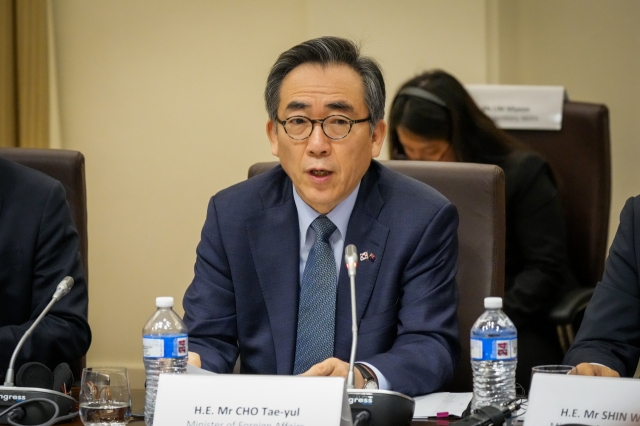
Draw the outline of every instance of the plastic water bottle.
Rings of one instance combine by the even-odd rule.
[[[486,297],[484,301],[485,311],[474,324],[471,330],[471,360],[473,375],[473,396],[471,406],[472,410],[489,405],[500,405],[508,403],[515,398],[515,376],[517,360],[517,331],[513,323],[502,310],[502,297]]]
[[[157,309],[143,328],[143,357],[146,374],[145,422],[146,426],[152,426],[153,422],[159,375],[161,373],[184,374],[186,370],[188,351],[188,341],[187,328],[181,319],[172,309],[174,302],[173,297],[156,297],[156,303]]]

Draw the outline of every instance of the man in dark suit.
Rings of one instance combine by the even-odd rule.
[[[566,355],[564,362],[569,365],[576,365],[575,373],[583,375],[608,376],[613,377],[623,376],[632,377],[636,370],[640,356],[640,283],[639,278],[640,248],[640,196],[628,199],[620,215],[620,223],[609,253],[602,281],[597,286],[587,309],[574,343]]]
[[[51,300],[57,285],[65,276],[71,276],[75,282],[73,289],[53,307],[25,343],[17,358],[16,368],[28,361],[41,362],[53,370],[59,363],[74,361],[82,357],[88,349],[91,341],[91,334],[87,319],[87,306],[88,300],[85,273],[79,256],[79,238],[73,223],[63,187],[59,182],[41,173],[0,158],[0,374],[3,378],[13,352],[23,335]]]
[[[191,362],[199,356],[203,368],[222,373],[231,372],[239,354],[243,373],[347,376],[352,337],[349,280],[346,268],[341,267],[343,248],[352,243],[358,248],[356,304],[359,327],[356,379],[356,387],[389,389],[413,395],[436,391],[451,378],[459,353],[456,307],[457,212],[454,206],[432,188],[389,170],[371,159],[379,155],[385,134],[384,109],[385,94],[383,77],[375,61],[361,56],[355,44],[343,39],[326,37],[299,44],[281,55],[269,74],[265,95],[269,117],[267,128],[273,154],[279,157],[282,166],[219,192],[211,199],[197,254],[195,277],[184,297],[185,321],[189,330]]]

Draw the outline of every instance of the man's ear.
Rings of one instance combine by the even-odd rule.
[[[375,126],[372,135],[372,158],[378,157],[381,151],[382,147],[386,134],[386,123],[384,120],[380,120]]]
[[[272,155],[278,156],[278,150],[277,127],[277,123],[269,119],[266,125],[266,130],[271,146]]]

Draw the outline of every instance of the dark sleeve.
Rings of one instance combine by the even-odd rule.
[[[12,353],[20,339],[51,300],[58,283],[66,276],[71,276],[75,282],[74,286],[68,294],[56,303],[25,343],[17,359],[16,367],[27,360],[44,363],[51,368],[62,362],[69,362],[77,360],[87,352],[91,341],[91,333],[87,318],[88,295],[85,274],[79,255],[79,238],[73,223],[62,185],[56,181],[50,189],[41,215],[34,254],[31,284],[31,313],[28,321],[18,325],[7,325],[0,328],[0,347],[11,349],[1,351],[0,362],[3,369],[7,366]]]
[[[620,215],[620,224],[609,252],[602,281],[597,285],[593,296],[589,304],[575,341],[565,357],[564,364],[575,365],[584,362],[599,363],[614,369],[622,376],[632,377],[636,369],[640,355],[640,286],[638,274],[638,253],[635,248],[640,241],[640,230],[636,231],[640,221],[640,216],[635,216],[635,211],[640,208],[640,198],[636,197],[627,201]]]
[[[194,280],[188,288],[183,299],[184,321],[189,331],[189,350],[200,355],[203,368],[218,373],[231,373],[239,353],[237,342],[236,305],[234,289],[227,257],[222,245],[215,203],[213,197],[209,205],[206,219],[198,246]]]
[[[398,321],[397,335],[391,349],[363,360],[376,367],[388,380],[393,390],[410,395],[420,395],[437,391],[452,378],[454,369],[460,354],[460,347],[457,317],[458,295],[456,282],[458,245],[457,235],[458,219],[457,211],[452,204],[448,204],[437,212],[424,232],[420,241],[408,262],[402,275],[402,291]]]
[[[518,327],[549,309],[553,300],[563,293],[565,288],[573,283],[564,282],[567,277],[566,239],[565,220],[557,189],[546,162],[538,157],[531,156],[519,164],[516,171],[510,171],[506,178],[511,179],[507,203],[507,274],[504,310]]]

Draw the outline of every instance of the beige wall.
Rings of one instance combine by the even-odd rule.
[[[275,54],[304,37],[304,8],[294,1],[275,7],[254,7],[254,2],[90,1],[62,1],[53,3],[58,67],[62,146],[82,151],[86,157],[88,194],[90,296],[89,318],[95,336],[88,357],[88,365],[122,365],[131,368],[133,386],[142,386],[141,329],[155,308],[154,297],[161,295],[174,296],[179,314],[183,292],[191,280],[196,246],[210,195],[244,178],[249,164],[271,159],[264,133],[264,112],[260,101],[264,77]],[[271,27],[286,13],[295,17],[275,33]]]
[[[640,16],[634,0],[611,2],[468,0],[341,1],[337,0],[246,1],[66,0],[52,3],[60,142],[63,148],[81,150],[86,157],[89,211],[90,319],[95,336],[88,357],[88,365],[112,364],[131,367],[133,387],[142,386],[141,329],[154,308],[155,295],[173,295],[180,314],[182,296],[193,275],[192,268],[209,197],[222,188],[244,179],[249,164],[272,159],[264,129],[266,117],[261,96],[267,71],[280,52],[303,40],[320,35],[340,35],[363,41],[364,52],[378,58],[385,72],[389,98],[403,81],[426,68],[445,68],[466,83],[498,82],[566,85],[573,99],[607,103],[611,107],[614,161],[614,212],[618,212],[625,196],[639,192],[638,173],[632,163],[638,154],[636,144],[640,131],[632,114],[638,110],[637,82],[639,33],[632,17]]]
[[[637,24],[640,17],[640,2],[633,0],[602,1],[598,0],[500,0],[499,7],[502,20],[498,24],[503,33],[501,40],[503,51],[501,63],[504,74],[501,83],[565,85],[570,99],[607,104],[610,110],[612,149],[612,199],[610,229],[610,241],[619,223],[619,213],[627,198],[640,193],[640,168],[637,163],[640,155],[640,92],[640,31]]]

